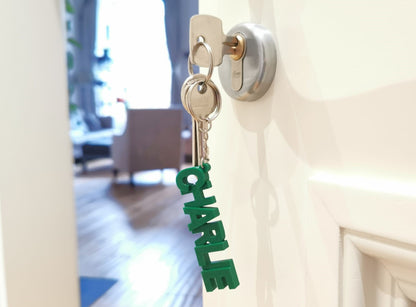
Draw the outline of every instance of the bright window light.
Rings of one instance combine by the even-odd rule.
[[[166,41],[164,17],[164,6],[163,1],[111,0],[98,0],[96,51],[96,56],[103,56],[104,49],[110,49],[109,54],[113,62],[110,69],[110,73],[104,75],[109,88],[105,94],[104,99],[113,100],[119,98],[126,99],[130,108],[168,108],[170,104],[171,80],[171,66]]]

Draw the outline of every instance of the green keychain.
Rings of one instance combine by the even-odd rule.
[[[180,171],[176,178],[176,183],[182,195],[192,194],[194,199],[184,204],[184,213],[189,215],[191,221],[187,228],[193,233],[201,233],[201,237],[195,241],[195,251],[198,262],[202,269],[202,277],[205,285],[205,289],[209,292],[217,289],[223,289],[227,286],[231,289],[235,289],[239,283],[233,260],[229,259],[218,261],[211,261],[210,253],[214,252],[223,251],[228,248],[228,242],[225,238],[224,224],[220,220],[212,221],[220,215],[218,208],[210,206],[216,203],[216,196],[205,197],[204,191],[212,187],[209,177],[209,171],[211,167],[209,163],[207,142],[208,138],[208,132],[211,128],[212,121],[218,116],[221,106],[221,97],[218,89],[210,78],[212,73],[212,50],[204,41],[199,41],[194,47],[204,47],[211,58],[208,75],[194,74],[189,64],[190,75],[183,84],[181,94],[183,106],[193,118],[193,166]]]
[[[219,216],[219,211],[217,207],[207,207],[216,203],[215,196],[205,197],[204,191],[212,186],[208,173],[211,167],[208,163],[204,163],[203,166],[190,167],[179,172],[176,178],[176,183],[182,194],[192,193],[195,200],[185,203],[184,212],[190,216],[191,222],[188,226],[189,230],[193,233],[202,233],[201,237],[195,241],[195,250],[198,262],[202,269],[202,275],[206,290],[211,291],[217,288],[222,289],[228,285],[230,289],[236,288],[239,283],[233,260],[231,259],[216,261],[211,261],[209,253],[213,252],[222,251],[228,248],[228,243],[225,239],[225,233],[223,225],[221,221],[210,222],[215,218]],[[195,183],[191,183],[187,180],[192,175],[198,179]]]

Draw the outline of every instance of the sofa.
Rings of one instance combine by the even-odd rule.
[[[114,174],[116,177],[119,172],[127,172],[130,176],[130,183],[134,186],[134,173],[145,170],[162,169],[173,168],[179,170],[183,162],[182,125],[182,110],[172,108],[170,109],[129,109],[127,112],[127,119],[126,128],[123,134],[114,136],[111,148],[111,155],[113,159]]]
[[[104,117],[99,117],[93,114],[85,115],[78,111],[77,114],[71,114],[71,126],[70,135],[73,147],[73,152],[74,162],[77,164],[82,164],[83,171],[87,172],[87,162],[94,159],[110,157],[111,155],[111,151],[112,139],[114,134],[112,117],[108,116]]]

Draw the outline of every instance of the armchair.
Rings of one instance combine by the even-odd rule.
[[[113,137],[113,142],[111,152],[114,163],[114,167],[113,171],[115,178],[120,171],[130,172],[130,183],[134,185],[133,177],[134,173],[139,171],[157,169],[174,168],[179,170],[183,159],[181,139],[182,121],[182,111],[178,109],[129,109],[127,112],[127,122],[125,131],[122,135]]]

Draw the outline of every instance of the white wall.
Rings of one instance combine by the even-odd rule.
[[[71,147],[68,133],[69,127],[67,98],[64,26],[62,1],[38,0],[40,1],[12,1],[2,2],[0,13],[0,35],[1,39],[0,58],[0,207],[1,211],[0,266],[0,307],[49,307],[79,306],[77,275],[75,210],[72,191]]]

